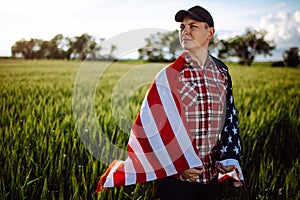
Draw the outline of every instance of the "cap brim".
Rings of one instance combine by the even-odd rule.
[[[188,15],[188,12],[185,10],[181,10],[177,12],[175,16],[175,21],[178,22],[182,22],[184,17]]]
[[[184,17],[189,16],[193,19],[200,22],[205,22],[207,21],[203,18],[197,15],[190,11],[182,10],[181,10],[177,12],[175,16],[175,21],[178,22],[182,22],[184,18]]]

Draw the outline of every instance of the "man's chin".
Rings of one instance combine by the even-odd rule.
[[[186,43],[182,43],[182,45],[183,49],[187,50],[187,51],[192,49],[194,47],[192,45],[187,42]]]

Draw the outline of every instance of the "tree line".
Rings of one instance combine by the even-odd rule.
[[[103,38],[98,41],[92,36],[86,33],[85,33],[80,36],[72,37],[74,38],[65,37],[61,34],[56,35],[52,40],[48,41],[40,39],[21,40],[16,42],[11,48],[12,56],[14,57],[21,56],[27,59],[79,59],[83,60],[88,59],[106,59],[114,60],[113,52],[117,49],[117,45],[111,44],[109,54],[103,55],[99,52],[104,48],[100,45],[104,40]],[[272,55],[272,51],[277,47],[273,40],[267,40],[266,37],[267,31],[261,30],[246,29],[245,33],[226,39],[220,39],[216,36],[210,43],[210,51],[215,52],[218,57],[222,59],[237,58],[239,63],[243,65],[251,65],[257,55],[263,55],[265,56]],[[178,30],[168,32],[152,34],[145,38],[146,44],[143,48],[138,49],[139,59],[147,60],[153,62],[172,61],[178,57],[182,51],[178,38]],[[283,66],[285,65],[295,67],[299,65],[299,51],[298,47],[292,47],[283,53],[283,61],[275,62],[272,64],[275,66]]]
[[[91,35],[85,33],[81,35],[73,37],[66,37],[61,34],[58,34],[53,38],[49,41],[35,38],[28,40],[23,39],[16,42],[11,48],[12,57],[22,57],[26,59],[68,59],[66,60],[75,59],[79,59],[84,60],[88,58],[92,59],[96,59],[96,53],[100,51],[102,47],[98,45],[105,39],[101,39],[97,42],[96,38]],[[111,58],[116,47],[115,45],[111,45],[110,55],[104,55],[100,58],[105,59],[109,59]]]

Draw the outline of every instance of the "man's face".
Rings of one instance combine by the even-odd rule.
[[[186,16],[182,22],[180,26],[179,38],[182,46],[185,50],[194,51],[202,50],[203,52],[203,48],[208,51],[208,46],[209,42],[212,38],[214,33],[214,29],[213,27],[209,27],[207,23],[203,22],[199,22],[193,19],[189,16]]]

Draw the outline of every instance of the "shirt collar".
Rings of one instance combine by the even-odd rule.
[[[198,67],[196,68],[203,67],[203,66],[199,66],[197,62],[194,60],[192,58],[188,52],[185,54],[185,59],[186,65],[188,65],[192,67]],[[208,53],[207,56],[204,66],[207,66],[211,63],[209,62],[212,62],[212,59],[211,61],[210,57]]]
[[[222,73],[226,73],[227,70],[225,69],[223,69],[217,66],[211,57],[210,54],[207,54],[207,58],[204,65],[205,67],[209,67],[216,68]],[[203,66],[199,66],[197,62],[191,58],[191,57],[188,52],[186,52],[185,57],[186,66],[189,66],[199,68],[203,67]]]

